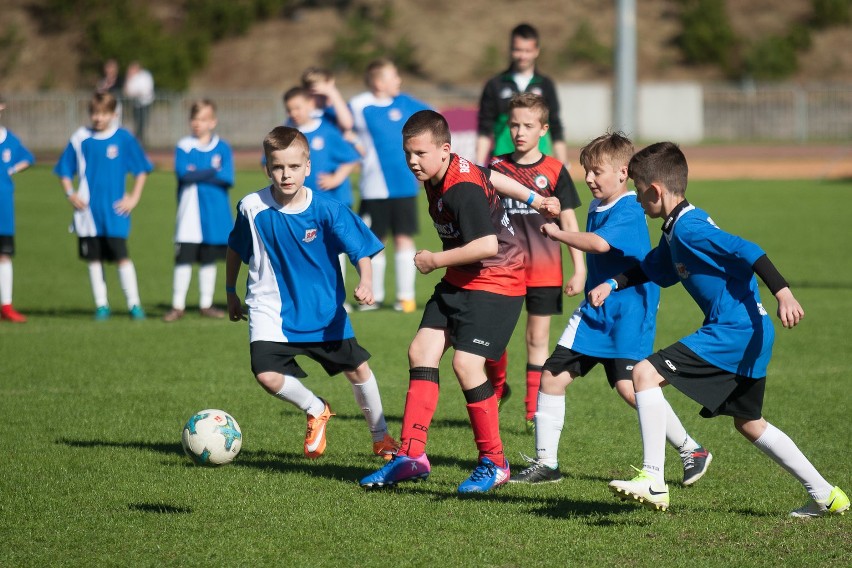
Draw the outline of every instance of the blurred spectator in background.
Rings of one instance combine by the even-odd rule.
[[[132,104],[134,125],[134,134],[142,146],[146,146],[146,129],[149,111],[154,99],[154,81],[150,72],[142,67],[138,61],[134,61],[129,64],[124,85],[124,94]]]
[[[119,63],[116,59],[110,58],[103,63],[103,75],[98,81],[95,88],[96,92],[102,94],[109,93],[116,99],[117,105],[115,114],[110,126],[116,128],[120,126],[122,122],[123,110],[121,102],[124,80],[120,73]]]

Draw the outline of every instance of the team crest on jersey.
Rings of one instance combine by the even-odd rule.
[[[509,87],[504,87],[502,91],[500,93],[500,98],[503,99],[507,99],[512,97],[514,93],[512,89]]]
[[[3,150],[2,155],[2,161],[8,164],[11,160],[11,150],[7,148]]]
[[[325,142],[323,137],[317,135],[311,142],[311,150],[322,151],[325,146]]]
[[[318,230],[316,228],[306,229],[304,239],[303,237],[302,241],[308,243],[312,242],[316,238]]]
[[[221,167],[222,162],[222,158],[220,154],[216,154],[212,156],[211,163],[211,167],[215,169],[220,169]]]
[[[111,144],[107,146],[106,153],[106,157],[110,159],[114,159],[118,157],[119,153],[119,148],[116,144]]]
[[[546,176],[542,174],[541,174],[537,176],[536,177],[534,181],[535,185],[540,189],[545,189],[548,185],[548,180]]]
[[[675,267],[678,274],[681,279],[687,279],[690,274],[686,267],[683,263],[675,263]]]
[[[543,96],[543,92],[541,88],[537,86],[529,90],[528,92],[541,96]]]
[[[395,108],[391,108],[389,111],[388,116],[391,121],[396,122],[402,120],[402,113],[399,109]]]
[[[436,206],[438,212],[442,212],[443,208],[443,202],[442,198],[437,201]]]

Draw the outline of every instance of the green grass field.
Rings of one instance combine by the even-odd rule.
[[[38,167],[17,176],[18,251],[15,260],[15,306],[31,318],[27,325],[0,325],[0,403],[6,440],[0,451],[0,566],[487,566],[848,566],[852,548],[850,517],[801,521],[786,516],[808,498],[799,484],[735,433],[730,419],[701,420],[698,406],[670,388],[665,392],[689,431],[716,455],[708,475],[692,488],[673,486],[671,511],[657,514],[612,498],[607,481],[630,474],[630,464],[642,465],[637,418],[608,387],[599,369],[570,387],[560,455],[564,481],[544,487],[507,486],[478,497],[460,499],[454,490],[475,465],[476,454],[462,396],[448,365],[442,366],[443,388],[428,447],[434,471],[428,481],[384,492],[364,492],[356,481],[382,464],[370,454],[370,438],[344,378],[329,378],[309,360],[307,385],[329,400],[338,416],[330,421],[328,453],[316,462],[302,458],[303,414],[260,390],[250,373],[246,324],[204,320],[192,313],[174,325],[159,321],[170,301],[175,198],[173,176],[167,172],[153,173],[137,211],[129,244],[149,320],[129,322],[114,267],[106,270],[114,316],[109,322],[95,324],[86,268],[76,257],[76,237],[66,233],[71,211],[48,167]],[[830,481],[852,491],[849,454],[852,428],[847,414],[852,302],[852,270],[848,216],[852,182],[780,181],[693,183],[687,194],[723,228],[760,243],[789,280],[807,315],[801,326],[791,331],[779,329],[764,409],[766,418],[789,434]],[[408,378],[406,352],[420,316],[384,311],[352,315],[359,341],[371,351],[392,433],[398,436]],[[195,410],[222,407],[238,419],[244,435],[243,451],[233,465],[213,470],[193,466],[180,450],[180,427]],[[533,438],[523,430],[523,328],[520,324],[510,347],[510,381],[517,394],[502,412],[502,433],[508,459],[520,467],[519,451],[534,456]],[[680,288],[664,290],[656,344],[664,346],[697,328],[702,314]],[[258,172],[241,172],[233,196],[240,197],[265,183]],[[419,245],[434,248],[438,241],[424,213]],[[438,275],[418,278],[419,304],[424,304]],[[552,337],[555,342],[577,300],[568,299],[564,316],[554,319]],[[673,485],[680,479],[680,461],[669,451],[667,477]],[[195,274],[188,303],[198,302]],[[776,303],[763,288],[764,300],[772,313]],[[651,235],[657,241],[659,221],[651,221]]]

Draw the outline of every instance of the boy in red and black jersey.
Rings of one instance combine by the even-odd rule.
[[[451,152],[449,127],[444,117],[433,111],[421,111],[414,114],[403,127],[403,146],[409,168],[424,185],[429,203],[429,211],[443,243],[443,251],[419,250],[415,256],[415,265],[423,275],[439,268],[447,268],[446,273],[426,305],[419,329],[409,348],[410,380],[403,419],[400,451],[385,467],[360,480],[364,487],[384,487],[427,477],[431,468],[425,453],[428,430],[438,402],[440,360],[449,347],[454,347],[453,368],[464,393],[480,459],[471,476],[458,487],[460,493],[483,492],[505,483],[509,476],[509,464],[504,458],[494,389],[484,373],[484,360],[500,356],[511,336],[519,315],[526,291],[523,254],[513,235],[511,225],[494,189],[555,215],[558,211],[556,199],[548,200],[506,176],[483,169]]]
[[[543,237],[541,227],[547,220],[533,211],[524,202],[505,197],[502,201],[526,258],[526,307],[528,315],[525,335],[527,350],[525,406],[527,429],[531,431],[534,427],[534,418],[543,365],[550,353],[550,316],[561,314],[563,310],[563,269],[560,243]],[[562,162],[541,152],[538,141],[549,131],[549,110],[543,97],[529,93],[514,96],[509,103],[508,125],[515,151],[491,159],[490,168],[506,175],[544,196],[557,198],[560,204],[559,223],[562,230],[576,232],[580,229],[574,211],[581,203],[570,175]],[[507,357],[505,352],[502,357],[486,362],[486,372],[493,386],[501,408],[511,392],[506,382]],[[575,272],[564,286],[565,295],[573,296],[582,292],[585,284],[586,269],[582,251],[568,247]]]

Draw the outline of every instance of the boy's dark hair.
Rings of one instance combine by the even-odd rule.
[[[662,183],[670,193],[680,196],[685,194],[688,178],[688,166],[685,156],[677,144],[670,142],[660,142],[651,145],[636,153],[629,162],[628,174],[633,180],[646,186],[656,182]]]
[[[195,118],[198,114],[203,108],[211,108],[215,117],[217,112],[217,108],[215,103],[210,99],[204,98],[196,99],[192,104],[190,108],[190,119]]]
[[[312,96],[309,90],[302,86],[294,86],[283,93],[282,99],[285,104],[292,99],[300,96],[306,98],[311,98]]]
[[[608,132],[591,141],[582,148],[579,158],[580,163],[586,171],[607,163],[617,168],[628,164],[634,153],[635,149],[629,138],[622,132]]]
[[[108,92],[95,92],[93,95],[88,104],[88,110],[90,114],[94,113],[97,110],[105,110],[111,113],[116,111],[117,105],[117,101],[115,97]]]
[[[295,144],[302,147],[307,159],[310,155],[308,142],[305,136],[298,129],[286,126],[278,126],[268,133],[263,142],[264,153],[268,164],[271,160],[271,153],[275,151],[284,150]]]
[[[367,66],[364,79],[367,87],[372,90],[376,78],[383,69],[387,67],[395,67],[393,61],[387,58],[379,58],[370,62]]]
[[[538,112],[540,121],[543,126],[549,124],[549,108],[543,97],[534,93],[521,93],[511,97],[509,104],[509,111],[516,108],[526,108]]]
[[[451,143],[451,136],[449,126],[445,118],[439,113],[432,110],[422,110],[413,114],[406,122],[402,130],[402,136],[404,141],[425,133],[430,133],[432,137],[433,142],[438,146]]]
[[[511,33],[510,40],[512,40],[516,37],[528,40],[531,39],[535,40],[537,46],[539,43],[539,35],[537,29],[531,25],[526,23],[522,23],[513,28]]]

